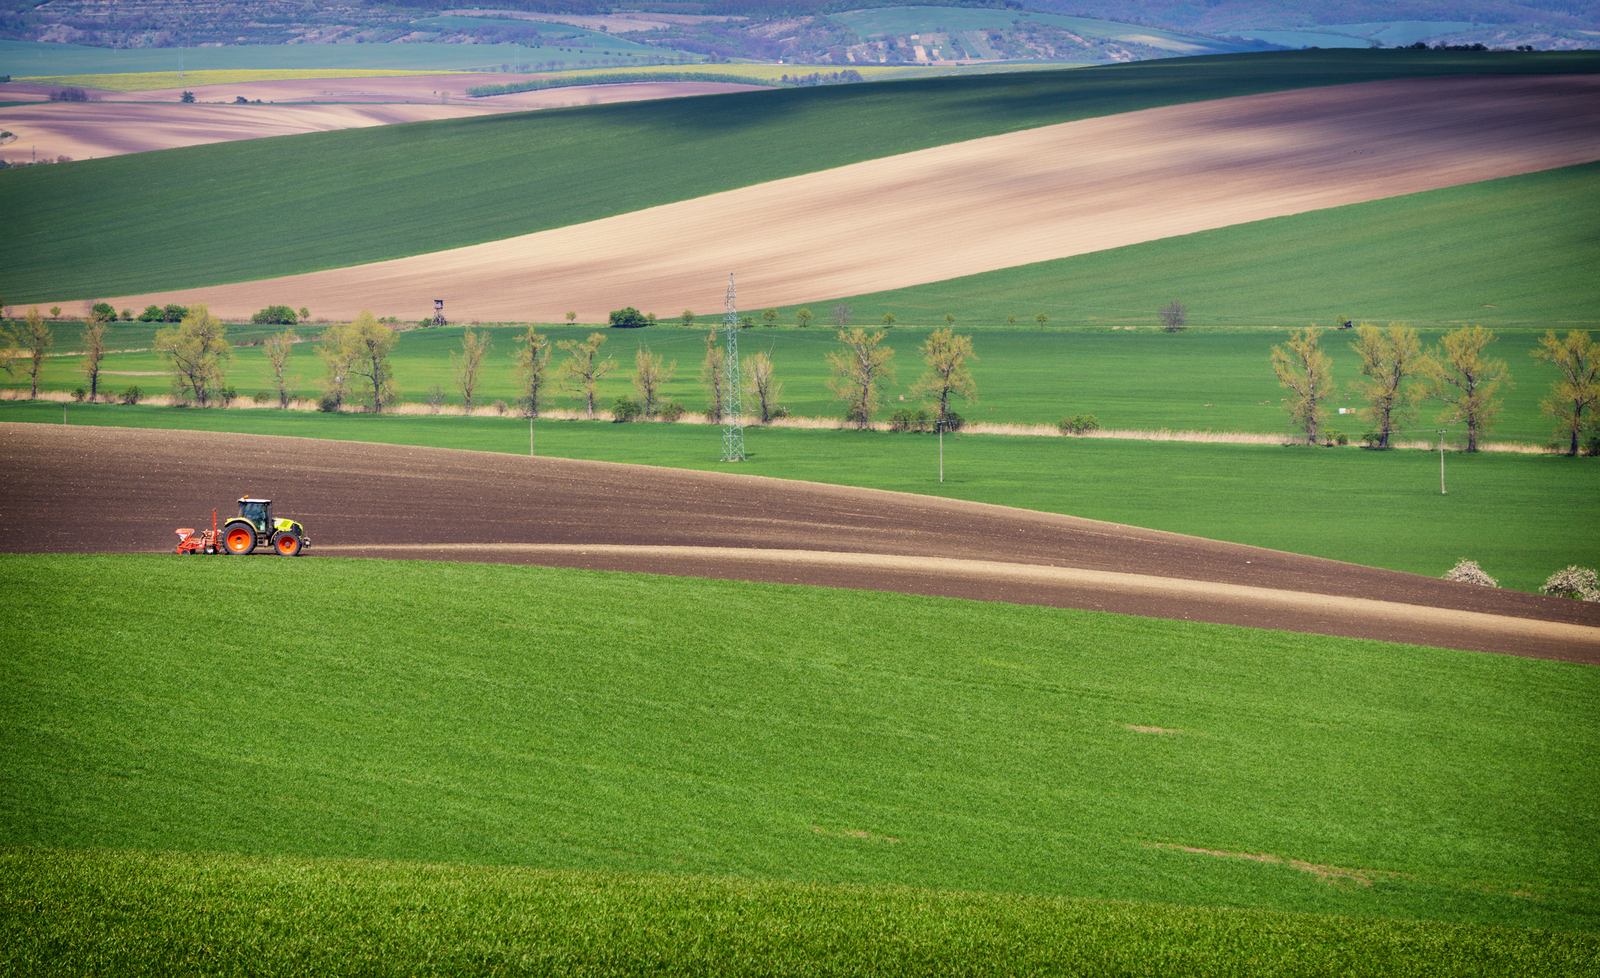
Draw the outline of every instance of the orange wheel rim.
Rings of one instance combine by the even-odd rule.
[[[280,552],[288,553],[293,551],[295,542],[291,537],[280,537],[278,541],[278,548]]]
[[[235,530],[228,534],[227,539],[227,544],[230,549],[236,551],[242,551],[248,546],[249,538],[249,534],[243,530]]]

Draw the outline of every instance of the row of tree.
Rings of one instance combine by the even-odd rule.
[[[1418,404],[1426,399],[1440,402],[1439,423],[1465,425],[1468,451],[1477,451],[1482,437],[1491,429],[1501,407],[1496,390],[1513,384],[1505,361],[1485,354],[1495,335],[1481,326],[1468,326],[1444,335],[1439,346],[1424,351],[1415,329],[1400,323],[1383,329],[1364,323],[1356,327],[1356,340],[1349,346],[1359,357],[1362,378],[1354,385],[1367,404],[1360,414],[1372,428],[1369,438],[1377,448],[1389,448],[1395,435],[1416,418]],[[1556,367],[1561,374],[1540,406],[1543,413],[1557,421],[1556,434],[1576,456],[1585,433],[1600,439],[1600,348],[1582,331],[1570,331],[1563,340],[1551,329],[1529,355]],[[1286,402],[1291,426],[1304,432],[1313,445],[1324,431],[1327,405],[1335,389],[1329,355],[1319,347],[1320,331],[1312,327],[1292,333],[1288,342],[1272,349],[1271,365],[1281,385],[1292,393]]]

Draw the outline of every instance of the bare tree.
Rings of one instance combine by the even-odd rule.
[[[632,382],[641,399],[645,419],[652,418],[660,398],[660,390],[663,385],[670,381],[676,370],[676,360],[666,365],[661,356],[652,353],[647,345],[642,345],[636,352],[636,368],[632,378]]]
[[[1446,407],[1438,419],[1444,423],[1464,423],[1467,429],[1467,452],[1478,451],[1480,437],[1489,431],[1502,403],[1492,396],[1502,383],[1511,386],[1505,360],[1483,357],[1484,348],[1494,339],[1493,333],[1480,326],[1468,326],[1443,336],[1442,347],[1433,351],[1418,363],[1417,373],[1427,378],[1426,396],[1444,402]]]
[[[1414,329],[1402,324],[1391,324],[1386,331],[1362,322],[1357,328],[1357,340],[1349,346],[1361,359],[1360,373],[1368,380],[1357,382],[1357,390],[1370,405],[1362,412],[1378,433],[1378,448],[1389,448],[1394,433],[1415,415],[1412,405],[1414,399],[1404,383],[1417,369],[1422,356],[1420,341]]]
[[[1270,363],[1282,386],[1292,392],[1288,407],[1291,425],[1306,432],[1309,443],[1316,443],[1321,422],[1326,410],[1324,403],[1335,389],[1331,379],[1331,360],[1318,346],[1319,331],[1314,326],[1291,334],[1287,347],[1273,346]]]
[[[278,393],[281,409],[288,409],[290,401],[290,380],[286,376],[286,365],[292,353],[293,344],[300,339],[292,328],[267,339],[264,344],[264,350],[272,370]]]
[[[521,401],[527,417],[538,417],[540,394],[547,380],[550,347],[546,337],[529,327],[516,351],[512,354],[515,372],[521,385],[523,393]]]
[[[1569,439],[1569,454],[1578,455],[1580,436],[1585,428],[1596,428],[1596,410],[1600,408],[1600,348],[1592,342],[1587,332],[1569,331],[1565,340],[1559,340],[1553,330],[1547,330],[1538,347],[1529,353],[1533,358],[1552,364],[1561,372],[1561,377],[1552,384],[1550,395],[1540,402],[1541,411],[1557,421],[1556,435]]]
[[[838,303],[832,309],[830,315],[836,325],[842,328],[850,322],[853,310],[850,306],[844,303]]]
[[[706,417],[709,422],[717,423],[723,420],[723,413],[726,377],[726,358],[723,348],[716,344],[717,335],[715,331],[710,331],[705,338],[706,354],[702,363],[700,379],[707,392],[707,404]]]
[[[101,363],[106,355],[105,337],[108,325],[103,314],[97,311],[91,313],[84,330],[84,350],[83,369],[89,389],[88,399],[92,403],[98,399],[98,381]]]
[[[480,373],[484,357],[492,347],[492,342],[486,337],[468,327],[463,329],[462,342],[462,352],[459,358],[453,350],[450,354],[451,366],[456,376],[457,384],[463,395],[466,411],[470,414],[473,398],[480,381]]]
[[[1187,323],[1186,308],[1184,304],[1174,300],[1163,306],[1159,312],[1159,316],[1165,331],[1172,332],[1180,331],[1185,328]]]
[[[828,383],[838,399],[847,402],[847,419],[861,428],[867,427],[879,406],[882,388],[894,380],[892,361],[894,352],[891,348],[879,345],[886,334],[881,331],[870,331],[860,328],[838,331],[838,339],[845,349],[830,352],[825,356],[834,374]]]
[[[368,310],[363,310],[346,329],[345,340],[351,350],[350,373],[355,377],[362,378],[370,389],[373,413],[380,413],[384,404],[391,404],[397,400],[400,392],[394,381],[389,358],[397,338],[396,332],[386,324],[377,321]]]
[[[564,389],[584,397],[587,417],[591,419],[595,416],[596,385],[598,381],[615,369],[616,364],[609,356],[602,360],[599,356],[599,350],[607,341],[607,336],[596,331],[581,343],[575,340],[560,340],[556,345],[570,355],[559,367],[559,380]]]
[[[937,421],[950,421],[949,401],[952,394],[960,396],[970,404],[977,400],[976,385],[965,361],[977,359],[970,337],[954,334],[953,329],[949,327],[931,332],[921,347],[927,370],[911,389],[910,393],[914,396],[931,400],[937,404]]]
[[[758,401],[761,423],[768,423],[773,419],[782,391],[782,383],[773,378],[773,364],[767,352],[757,352],[745,361],[744,370],[749,387],[756,395]]]
[[[167,361],[174,374],[173,393],[182,398],[191,398],[202,408],[222,389],[227,365],[232,360],[232,350],[225,337],[226,330],[221,321],[211,314],[206,303],[193,304],[176,327],[163,329],[157,332],[152,345]]]

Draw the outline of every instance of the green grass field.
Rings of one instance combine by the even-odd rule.
[[[11,230],[0,242],[0,292],[11,303],[114,295],[254,279],[418,254],[582,222],[760,182],[961,140],[1165,104],[1370,79],[1485,72],[1590,72],[1600,69],[1600,56],[1590,53],[1524,55],[1359,51],[1297,52],[1157,61],[1112,67],[893,81],[581,108],[244,141],[5,171],[0,182]]]
[[[1582,457],[1450,452],[1445,461],[1448,494],[1439,495],[1439,455],[1433,452],[994,436],[945,436],[945,483],[937,482],[938,448],[934,435],[835,430],[745,429],[750,459],[736,466],[719,462],[721,429],[707,426],[540,420],[533,425],[533,448],[541,455],[743,473],[927,494],[1100,519],[1439,577],[1463,557],[1476,560],[1505,587],[1532,591],[1567,564],[1600,568],[1600,460]],[[0,421],[90,424],[251,433],[517,453],[528,452],[530,427],[521,418],[327,415],[272,410],[232,411],[0,402]]]
[[[931,889],[1594,932],[1600,929],[1592,867],[1600,845],[1600,738],[1592,718],[1600,671],[1572,664],[1085,612],[801,587],[486,565],[311,559],[4,556],[0,579],[20,600],[0,624],[3,844],[307,859],[361,859]],[[111,857],[123,864],[106,886],[163,888],[181,901],[186,858]],[[454,899],[473,900],[498,874],[468,869]],[[11,902],[11,916],[60,910],[61,901]],[[357,917],[329,920],[371,939]],[[265,606],[293,613],[270,628]],[[1288,927],[1360,927],[1323,920]],[[659,899],[688,913],[680,892]],[[365,878],[406,871],[372,866]]]
[[[0,39],[0,73],[17,78],[29,77],[243,69],[399,69],[437,71],[493,69],[504,63],[550,59],[542,50],[516,45],[473,45],[416,43],[394,44],[297,44],[119,49]]]
[[[1101,328],[1059,330],[980,328],[971,333],[979,359],[971,365],[980,392],[977,404],[956,406],[971,421],[1050,426],[1069,414],[1093,413],[1106,428],[1229,431],[1275,433],[1287,431],[1283,395],[1269,366],[1271,347],[1288,339],[1285,330],[1200,328],[1174,335],[1155,330],[1121,331]],[[781,402],[796,416],[842,418],[844,405],[828,389],[826,353],[838,346],[834,327],[756,329],[741,334],[741,353],[769,352],[784,387]],[[599,404],[607,407],[620,395],[634,395],[630,378],[641,343],[678,366],[664,395],[698,412],[707,400],[698,376],[706,332],[676,328],[642,330],[608,330],[605,350],[620,366],[599,384]],[[1492,351],[1508,363],[1515,385],[1500,394],[1504,407],[1492,438],[1544,445],[1552,436],[1553,424],[1537,407],[1557,375],[1554,369],[1527,356],[1542,332],[1502,329]],[[406,331],[397,341],[393,361],[404,400],[425,403],[434,385],[444,390],[448,404],[463,403],[448,357],[461,351],[461,328]],[[115,392],[135,383],[148,393],[167,392],[171,381],[162,358],[147,348],[155,330],[145,324],[120,324],[110,329],[108,341],[116,349],[145,348],[145,352],[114,354],[102,361],[102,388]],[[475,403],[515,402],[518,392],[510,357],[526,327],[484,327],[493,345]],[[884,342],[894,350],[897,379],[878,418],[887,418],[925,369],[918,349],[929,329],[897,326]],[[1328,331],[1322,343],[1334,361],[1335,407],[1358,408],[1359,358],[1350,350],[1351,332]],[[228,382],[244,397],[276,389],[264,349],[243,345],[229,371]],[[299,395],[312,399],[325,372],[311,344],[300,344],[288,364]],[[81,357],[51,356],[40,374],[43,390],[71,391],[84,383]],[[1439,405],[1424,401],[1411,428],[1416,437],[1432,438]],[[583,339],[594,327],[540,326],[550,340]],[[1334,414],[1330,424],[1358,441],[1367,426],[1359,418]],[[63,323],[54,351],[65,354],[77,345],[81,327]],[[230,327],[230,338],[249,343],[282,327]],[[545,404],[565,408],[582,407],[578,397],[552,391]],[[28,377],[19,370],[0,387],[27,391]],[[1424,343],[1437,344],[1443,330],[1423,330]],[[300,330],[314,337],[319,326]]]

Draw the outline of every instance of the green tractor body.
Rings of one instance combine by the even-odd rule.
[[[271,512],[272,500],[247,497],[240,498],[238,515],[227,520],[221,533],[225,551],[231,554],[247,554],[254,550],[262,542],[281,556],[297,556],[311,543],[300,523],[287,519],[274,519]]]

